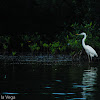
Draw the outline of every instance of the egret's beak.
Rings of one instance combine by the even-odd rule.
[[[75,34],[78,35],[80,34]]]

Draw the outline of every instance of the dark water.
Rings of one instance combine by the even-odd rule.
[[[3,100],[98,100],[98,98],[100,95],[100,64],[98,63],[90,63],[92,64],[84,63],[75,63],[73,64],[55,65],[51,65],[33,64],[29,64],[31,65],[25,64],[1,64],[0,69],[0,98]]]

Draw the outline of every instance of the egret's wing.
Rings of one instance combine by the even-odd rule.
[[[86,44],[86,49],[85,47],[86,51],[95,56],[98,57],[97,53],[96,52],[91,46],[87,45]]]

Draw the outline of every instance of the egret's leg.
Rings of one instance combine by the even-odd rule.
[[[91,60],[92,62],[92,58],[91,56]]]
[[[90,58],[88,53],[88,58],[90,63]]]

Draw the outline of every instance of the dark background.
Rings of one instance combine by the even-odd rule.
[[[86,9],[87,9],[87,5],[88,1],[94,4],[90,7],[94,12],[92,16],[93,19],[95,16],[95,20],[99,20],[100,12],[100,1],[98,0],[79,0],[81,1],[75,0],[14,0],[10,1],[6,0],[0,0],[0,33],[3,34],[13,34],[17,33],[18,34],[30,32],[35,32],[37,31],[43,34],[48,34],[48,33],[52,34],[56,34],[63,30],[63,26],[64,22],[67,22],[68,25],[76,21],[77,21],[81,22],[82,20],[81,19],[88,13]],[[72,2],[76,1],[76,5]]]

